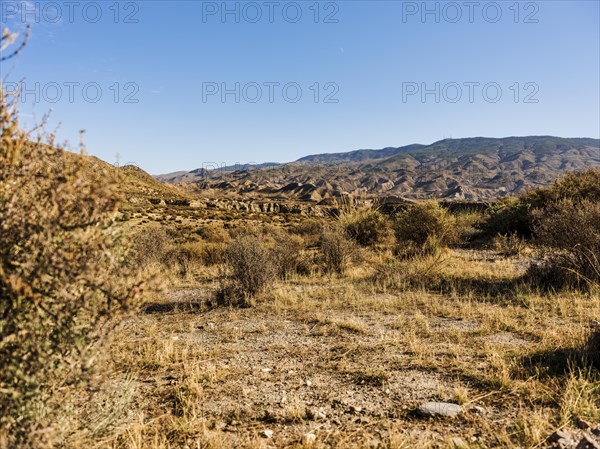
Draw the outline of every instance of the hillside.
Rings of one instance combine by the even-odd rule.
[[[487,200],[518,193],[528,189],[547,185],[566,172],[600,165],[600,140],[587,138],[563,138],[548,136],[531,136],[527,137],[446,139],[429,145],[415,144],[396,148],[390,147],[379,150],[360,150],[343,153],[309,155],[289,164],[261,168],[256,166],[230,172],[226,170],[198,170],[159,176],[160,180],[178,184],[193,184],[204,191],[211,190],[246,195],[257,194],[319,202],[339,195],[392,195],[410,198],[423,198],[432,197],[462,200]]]

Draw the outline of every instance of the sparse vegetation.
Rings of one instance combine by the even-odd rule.
[[[394,223],[394,230],[399,247],[398,252],[403,255],[420,254],[434,254],[455,241],[457,236],[456,219],[436,201],[431,200],[412,205],[397,214]]]

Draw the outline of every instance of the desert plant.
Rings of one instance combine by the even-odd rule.
[[[456,240],[456,219],[436,201],[429,200],[412,205],[396,214],[394,224],[394,230],[397,242],[400,246],[400,254],[406,249],[408,254],[432,254],[447,246]]]
[[[215,223],[208,223],[197,228],[195,232],[198,235],[207,242],[212,243],[226,243],[230,242],[231,238],[229,234],[223,227],[218,225]]]
[[[492,204],[489,207],[487,219],[478,226],[486,236],[491,237],[498,235],[514,235],[528,238],[532,236],[532,220],[531,213],[532,205],[530,201],[527,201],[520,197],[509,197]]]
[[[552,251],[545,251],[546,257],[543,262],[533,266],[528,273],[528,277],[543,287],[561,288],[566,287],[600,287],[600,202],[561,200],[542,210],[537,210],[533,214],[536,238],[539,243]]]
[[[373,246],[381,242],[388,236],[389,232],[388,222],[385,216],[377,210],[368,206],[353,208],[348,210],[342,211],[338,218],[341,226],[348,238],[365,247]]]
[[[492,244],[495,251],[502,255],[511,257],[512,256],[518,256],[524,253],[526,249],[526,244],[524,238],[518,235],[519,234],[507,234],[509,235],[497,234],[492,240]]]
[[[295,274],[307,272],[306,261],[303,254],[304,241],[301,236],[294,235],[290,235],[284,232],[279,232],[274,234],[274,246],[272,250],[276,269],[280,278],[285,280]]]
[[[181,277],[185,277],[193,271],[194,267],[200,264],[203,256],[201,248],[193,244],[187,244],[183,245],[174,245],[165,251],[161,261],[164,265],[172,269],[175,269],[177,274]]]
[[[600,169],[590,169],[582,171],[571,173],[557,180],[548,187],[531,190],[515,197],[509,197],[490,205],[487,219],[478,226],[486,236],[492,237],[498,234],[505,235],[515,234],[527,238],[534,236],[536,220],[534,216],[535,210],[543,210],[563,200],[567,200],[577,203],[581,201],[591,201],[596,202],[600,201]]]
[[[134,234],[132,238],[133,242],[133,248],[136,259],[138,263],[143,264],[156,263],[162,261],[170,243],[171,239],[163,226],[157,225],[149,225]]]
[[[266,289],[272,282],[276,274],[276,269],[272,252],[267,246],[264,241],[252,235],[247,234],[238,236],[228,247],[226,251],[226,260],[231,271],[225,283],[217,293],[217,302],[222,305],[228,305],[247,306],[251,304],[251,300]]]
[[[354,245],[345,236],[342,230],[335,227],[325,229],[321,235],[319,245],[323,268],[326,272],[331,273],[344,274],[350,261],[354,253]]]
[[[19,128],[14,99],[7,98],[0,87],[0,361],[0,441],[5,441],[9,447],[39,447],[51,420],[50,411],[44,409],[45,400],[66,383],[80,380],[89,359],[90,344],[102,335],[109,319],[130,308],[140,296],[142,284],[131,281],[135,278],[121,234],[115,224],[119,202],[114,174],[109,167],[91,170],[87,156],[69,153],[55,147],[52,135],[45,144],[40,136],[33,142],[30,135]]]

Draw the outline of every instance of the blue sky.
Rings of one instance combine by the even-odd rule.
[[[555,135],[563,137],[600,137],[600,10],[598,1],[482,2],[414,2],[386,1],[290,2],[108,1],[88,2],[18,2],[1,0],[2,25],[21,31],[26,21],[32,25],[32,38],[23,54],[0,67],[6,88],[13,89],[19,81],[28,92],[21,106],[23,122],[28,125],[52,108],[49,130],[60,124],[58,138],[77,144],[79,130],[84,128],[87,151],[113,163],[118,152],[121,163],[133,162],[153,174],[217,164],[294,160],[308,154],[431,142],[450,137],[530,135]],[[224,7],[233,12],[223,16]]]

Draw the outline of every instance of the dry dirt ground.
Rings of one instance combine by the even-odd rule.
[[[377,288],[365,280],[366,273],[359,269],[342,278],[316,275],[278,284],[250,309],[214,308],[211,302],[216,284],[211,273],[168,291],[115,331],[106,353],[111,361],[111,373],[104,373],[89,396],[85,420],[96,423],[85,437],[102,447],[153,448],[207,448],[230,447],[275,448],[321,447],[357,448],[361,447],[401,448],[453,447],[460,448],[550,447],[547,439],[556,429],[571,426],[578,419],[596,422],[599,403],[598,378],[571,363],[584,339],[591,316],[600,316],[600,302],[597,296],[569,295],[542,295],[526,292],[498,296],[462,291],[438,293],[421,289],[414,291]],[[473,251],[453,252],[443,269],[454,278],[476,278],[494,282],[517,277],[522,271],[522,262]],[[445,401],[461,404],[464,411],[454,418],[422,418],[414,410],[426,401]]]

